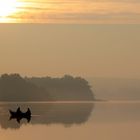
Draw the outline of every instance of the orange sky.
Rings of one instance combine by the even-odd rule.
[[[103,23],[101,24],[108,23],[140,23],[140,1],[138,0],[4,0],[6,1],[0,0],[0,22],[5,23],[9,22],[24,23],[85,23],[89,24],[96,23]]]
[[[32,75],[41,76],[47,75],[54,76],[61,76],[65,74],[80,75],[78,76],[91,77],[91,76],[112,77],[140,78],[140,54],[139,56],[140,48],[140,25],[75,25],[62,25],[27,24],[0,24],[0,39],[1,37],[0,46],[0,73],[13,73],[17,72],[23,75],[27,75],[32,76]]]

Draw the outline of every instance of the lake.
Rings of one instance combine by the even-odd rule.
[[[40,139],[45,140],[47,139],[52,140],[58,139],[59,140],[87,140],[85,139],[91,140],[95,139],[96,140],[133,140],[131,139],[140,140],[140,134],[139,132],[140,128],[140,101],[98,101],[96,102],[38,102],[33,102],[29,103],[25,102],[17,102],[19,103],[13,102],[14,103],[6,102],[0,102],[0,140],[19,140],[32,139],[36,140]],[[9,120],[10,116],[9,109],[16,110],[19,105],[22,111],[26,111],[28,106],[32,112],[32,118],[28,124],[26,119],[22,119],[19,124],[15,119]]]

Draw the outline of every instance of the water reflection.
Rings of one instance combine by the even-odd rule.
[[[28,124],[26,118],[21,119],[20,123],[18,123],[14,120],[13,119],[9,120],[9,114],[8,109],[10,108],[14,110],[18,107],[16,106],[20,106],[23,111],[25,111],[27,107],[31,107],[30,108],[32,112],[32,118],[30,122],[30,124],[34,125],[37,124],[47,125],[52,124],[62,124],[66,126],[67,127],[72,125],[75,124],[79,125],[85,123],[89,118],[93,109],[93,103],[45,103],[41,104],[37,103],[32,103],[34,104],[22,104],[18,105],[12,104],[1,104],[0,107],[0,123],[1,127],[5,129],[9,128],[13,128],[17,129],[21,127],[24,123],[24,125]]]

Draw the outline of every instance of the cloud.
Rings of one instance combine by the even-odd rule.
[[[17,9],[20,11],[15,14],[10,16],[9,18],[14,19],[18,19],[20,23],[21,22],[28,22],[55,23],[107,23],[140,23],[140,1],[136,0],[133,2],[131,0],[121,1],[110,0],[106,1],[97,1],[99,2],[89,0],[87,1],[84,0],[80,1],[69,1],[65,2],[65,1],[42,2],[34,1],[26,2],[26,1]]]

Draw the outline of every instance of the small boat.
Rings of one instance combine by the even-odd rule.
[[[20,124],[20,120],[24,118],[27,119],[28,123],[30,121],[31,117],[31,112],[29,108],[28,108],[26,112],[22,112],[19,107],[17,110],[18,111],[14,111],[10,110],[9,109],[10,115],[11,113],[10,120],[13,119],[17,119],[17,123],[18,121]]]

